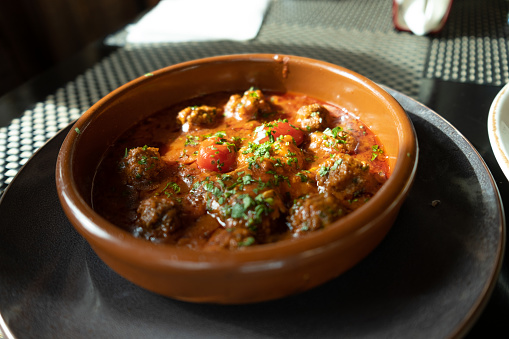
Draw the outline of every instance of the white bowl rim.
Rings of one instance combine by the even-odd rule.
[[[489,110],[488,120],[487,124],[489,140],[496,159],[505,176],[509,181],[509,82],[499,91],[492,103]],[[505,116],[507,121],[504,121],[504,112],[506,112]]]

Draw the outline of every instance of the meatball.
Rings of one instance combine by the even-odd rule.
[[[309,134],[310,143],[308,148],[312,151],[325,150],[329,153],[345,153],[352,154],[356,151],[358,143],[354,136],[344,130],[340,127],[336,127],[332,129],[328,128],[323,131],[324,132],[318,131]]]
[[[251,191],[241,194],[234,195],[228,202],[228,208],[221,214],[225,221],[225,227],[228,229],[245,228],[251,231],[256,240],[263,243],[273,234],[279,233],[278,224],[278,220],[282,215],[286,213],[286,208],[279,194],[274,190],[270,189],[258,194]]]
[[[162,172],[165,166],[164,161],[161,160],[158,148],[143,146],[145,147],[138,147],[130,149],[122,160],[121,167],[127,183],[140,190],[151,189],[154,183],[158,181],[160,173]]]
[[[312,132],[325,129],[327,127],[329,120],[329,112],[326,108],[319,104],[315,103],[310,105],[303,106],[298,110],[296,115],[298,124],[299,122],[301,128],[305,131]]]
[[[229,229],[222,228],[215,231],[205,245],[203,250],[209,250],[214,251],[220,249],[226,249],[230,250],[253,245],[257,243],[251,232],[247,229],[243,228]]]
[[[248,230],[253,237],[259,242],[266,242],[267,238],[280,231],[278,222],[280,217],[286,213],[287,209],[277,188],[273,189],[274,183],[269,184],[260,180],[254,180],[251,171],[243,170],[228,175],[229,179],[209,178],[195,184],[188,199],[187,204],[196,210],[205,212],[214,217],[224,228],[231,230],[240,228]]]
[[[179,206],[175,200],[164,195],[157,195],[146,199],[141,202],[137,209],[138,216],[137,225],[139,227],[140,235],[147,239],[153,240],[160,239],[165,239],[171,237],[169,236],[181,228],[181,218]]]
[[[225,229],[210,215],[204,214],[197,218],[195,223],[183,227],[181,232],[179,232],[179,237],[176,243],[177,246],[180,246],[195,249],[200,249],[204,247],[212,236],[219,230]]]
[[[338,154],[337,156],[324,162],[318,169],[316,173],[316,179],[319,193],[329,192],[341,201],[343,204],[362,203],[371,197],[381,186],[383,183],[370,173],[369,166],[366,162],[357,160],[353,157],[346,154]]]
[[[185,132],[199,128],[203,126],[208,126],[212,125],[217,121],[217,117],[220,116],[220,109],[215,107],[206,106],[202,105],[203,106],[195,106],[187,107],[179,112],[177,117],[178,121],[182,124],[182,130]]]
[[[238,120],[247,120],[266,117],[272,114],[274,110],[270,102],[266,100],[263,93],[259,90],[250,89],[241,96],[237,94],[231,96],[225,107],[225,115],[228,119],[232,117]]]
[[[304,152],[296,144],[293,137],[288,135],[278,137],[274,142],[268,141],[261,144],[251,142],[246,146],[241,148],[238,152],[239,156],[237,160],[238,168],[247,167],[251,170],[259,174],[271,171],[280,174],[288,174],[288,172],[296,172],[303,168],[305,159]]]
[[[306,232],[313,231],[323,228],[346,214],[346,212],[339,200],[332,195],[326,194],[314,194],[297,200],[290,210],[287,221],[294,235],[298,236]]]

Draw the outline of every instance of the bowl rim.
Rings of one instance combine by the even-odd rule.
[[[498,92],[490,106],[488,117],[488,122],[487,127],[490,144],[496,159],[505,176],[509,181],[509,147],[504,146],[503,140],[504,138],[501,133],[502,111],[503,106],[509,105],[509,83],[502,87],[502,89]]]
[[[419,151],[416,134],[411,120],[396,99],[375,83],[362,75],[338,65],[319,60],[299,56],[279,54],[231,54],[197,59],[168,66],[146,74],[126,83],[109,93],[88,109],[75,123],[63,142],[57,158],[56,175],[57,190],[61,204],[66,206],[70,212],[71,223],[85,237],[92,247],[108,247],[110,252],[122,253],[123,257],[132,264],[155,268],[168,268],[200,270],[238,267],[238,264],[253,264],[252,270],[275,266],[273,264],[291,255],[298,260],[314,255],[369,229],[373,225],[392,211],[408,193],[416,173]],[[116,226],[97,214],[79,193],[76,185],[72,180],[72,163],[77,142],[81,133],[86,133],[86,128],[93,120],[94,114],[110,101],[152,81],[159,76],[199,66],[205,64],[227,62],[282,62],[311,64],[345,77],[358,83],[387,103],[399,118],[399,125],[405,125],[411,133],[405,136],[399,135],[400,146],[395,165],[390,178],[372,198],[363,206],[325,228],[302,237],[230,251],[204,251],[155,243],[135,237],[130,233]],[[398,183],[396,177],[407,178]],[[382,201],[393,201],[389,205]],[[355,218],[358,222],[351,222]]]

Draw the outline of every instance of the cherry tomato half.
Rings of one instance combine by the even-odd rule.
[[[236,154],[235,145],[222,138],[212,137],[202,142],[198,155],[197,162],[199,168],[212,171],[216,171],[224,173],[232,170],[236,159]]]
[[[304,134],[301,130],[296,127],[292,126],[290,123],[286,122],[278,121],[280,122],[273,122],[269,124],[264,129],[263,133],[267,133],[270,129],[270,132],[275,139],[282,135],[288,135],[293,137],[297,145],[299,145],[303,142],[304,138]],[[268,137],[264,137],[258,142],[263,143],[270,139]]]

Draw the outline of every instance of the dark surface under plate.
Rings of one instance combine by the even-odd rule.
[[[469,142],[453,127],[433,111],[397,92],[388,89],[408,112],[413,122],[419,139],[420,157],[416,180],[394,226],[380,246],[357,266],[336,279],[310,291],[284,299],[252,305],[228,306],[186,303],[159,296],[135,286],[112,271],[101,261],[67,221],[58,201],[54,179],[55,157],[69,127],[61,132],[34,155],[4,193],[0,206],[0,312],[8,328],[16,337],[93,337],[123,338],[140,337],[294,338],[303,337],[395,338],[438,338],[464,335],[482,310],[494,286],[501,264],[505,235],[505,223],[500,198],[492,177],[481,158]]]

